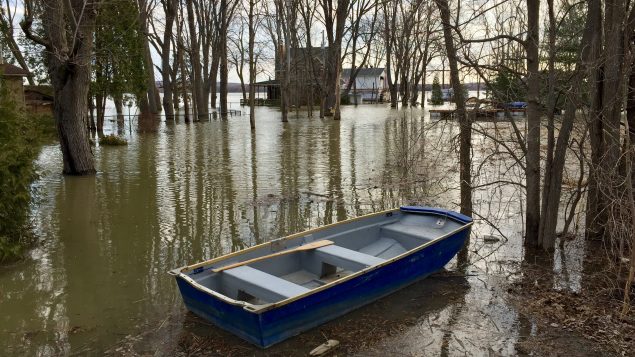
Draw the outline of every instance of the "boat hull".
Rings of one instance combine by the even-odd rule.
[[[186,307],[195,314],[236,335],[260,347],[265,348],[338,317],[396,291],[442,269],[459,252],[470,232],[470,225],[409,254],[352,278],[285,304],[260,312],[249,311],[241,306],[229,303],[194,287],[186,280],[177,275],[176,279]]]

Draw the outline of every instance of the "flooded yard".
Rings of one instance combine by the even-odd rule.
[[[519,267],[524,255],[522,244],[522,189],[512,184],[487,185],[475,191],[475,222],[470,245],[470,266],[458,270],[454,261],[442,272],[352,313],[263,351],[213,326],[185,310],[173,278],[166,273],[170,269],[235,251],[289,234],[373,212],[412,203],[458,209],[457,122],[430,120],[426,109],[392,110],[385,105],[345,106],[341,122],[292,113],[289,123],[280,123],[280,113],[273,108],[257,107],[257,129],[252,135],[247,115],[194,123],[161,124],[157,132],[140,134],[126,128],[127,147],[94,147],[98,173],[95,177],[66,177],[61,174],[61,155],[58,145],[44,147],[38,160],[39,178],[34,185],[33,225],[40,242],[28,259],[0,270],[0,350],[9,355],[125,354],[304,355],[328,339],[340,340],[339,353],[364,355],[509,355],[530,353],[518,346],[541,331],[533,319],[520,313],[506,297],[507,284],[522,278]],[[502,158],[493,157],[484,137],[476,131],[473,142],[475,179],[483,184],[501,176],[509,181],[521,174]],[[556,283],[564,289],[579,290],[585,241],[576,239],[566,242],[564,254],[556,253]],[[112,122],[108,132],[116,131]]]

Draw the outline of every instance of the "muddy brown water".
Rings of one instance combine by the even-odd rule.
[[[448,272],[434,276],[368,306],[263,352],[190,314],[184,308],[174,280],[165,272],[175,267],[211,258],[302,230],[406,204],[436,205],[456,210],[458,202],[455,139],[457,123],[432,121],[425,110],[392,110],[383,104],[344,108],[341,122],[291,115],[290,123],[281,124],[279,111],[269,108],[257,108],[257,133],[251,135],[247,116],[190,124],[160,125],[157,133],[141,134],[126,129],[127,147],[94,147],[98,173],[93,177],[65,177],[60,174],[61,154],[57,145],[44,147],[37,162],[40,178],[34,183],[33,226],[41,242],[24,262],[0,268],[0,354],[49,356],[75,354],[134,353],[172,354],[197,348],[221,355],[252,354],[304,355],[328,338],[341,340],[343,351],[355,351],[361,355],[377,354],[428,355],[515,355],[515,344],[535,332],[535,326],[506,302],[501,282],[517,278],[517,267],[522,255],[522,196],[518,188],[504,186],[488,187],[475,192],[475,207],[493,226],[479,219],[473,229],[470,260],[474,263],[465,271],[456,271],[454,261],[447,266]],[[555,266],[569,266],[563,285],[576,289],[576,253]],[[497,170],[509,171],[496,159],[480,171],[478,180],[489,181]],[[475,160],[488,160],[488,150],[478,146],[486,140],[475,132]],[[568,250],[581,251],[581,243],[572,242]]]

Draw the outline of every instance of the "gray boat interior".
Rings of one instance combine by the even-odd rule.
[[[234,300],[243,301],[253,305],[260,305],[277,302],[306,293],[311,290],[359,271],[368,267],[380,264],[431,241],[442,237],[462,227],[465,223],[457,222],[449,217],[430,213],[409,213],[397,211],[350,221],[301,235],[294,238],[277,240],[256,249],[213,263],[208,266],[185,273],[198,284]],[[334,244],[306,251],[300,251],[278,256],[218,272],[212,269],[298,247],[303,244],[322,240],[331,240]]]

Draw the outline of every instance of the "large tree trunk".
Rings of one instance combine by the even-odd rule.
[[[172,69],[170,65],[170,61],[173,26],[177,10],[177,0],[164,0],[165,22],[164,33],[163,37],[161,59],[162,76],[163,86],[163,107],[167,122],[174,120],[173,84],[172,79]]]
[[[525,244],[537,246],[539,242],[540,210],[540,127],[541,117],[539,100],[540,92],[539,53],[539,22],[540,0],[527,0],[528,18],[528,32],[526,42],[527,64],[527,132],[526,136],[527,148],[525,173],[526,179],[526,215]]]
[[[58,131],[63,158],[63,173],[71,175],[86,175],[95,173],[94,159],[89,141],[88,131],[86,125],[88,103],[87,98],[91,76],[91,64],[96,5],[89,5],[80,24],[76,24],[77,32],[74,43],[70,43],[65,31],[59,30],[66,27],[66,18],[63,11],[64,7],[61,1],[50,0],[43,3],[47,10],[42,16],[42,22],[46,35],[46,51],[48,71],[54,91],[54,116]],[[23,26],[28,28],[27,35],[35,36],[30,33],[29,13],[27,14],[27,20]],[[72,9],[79,13],[79,9]]]

